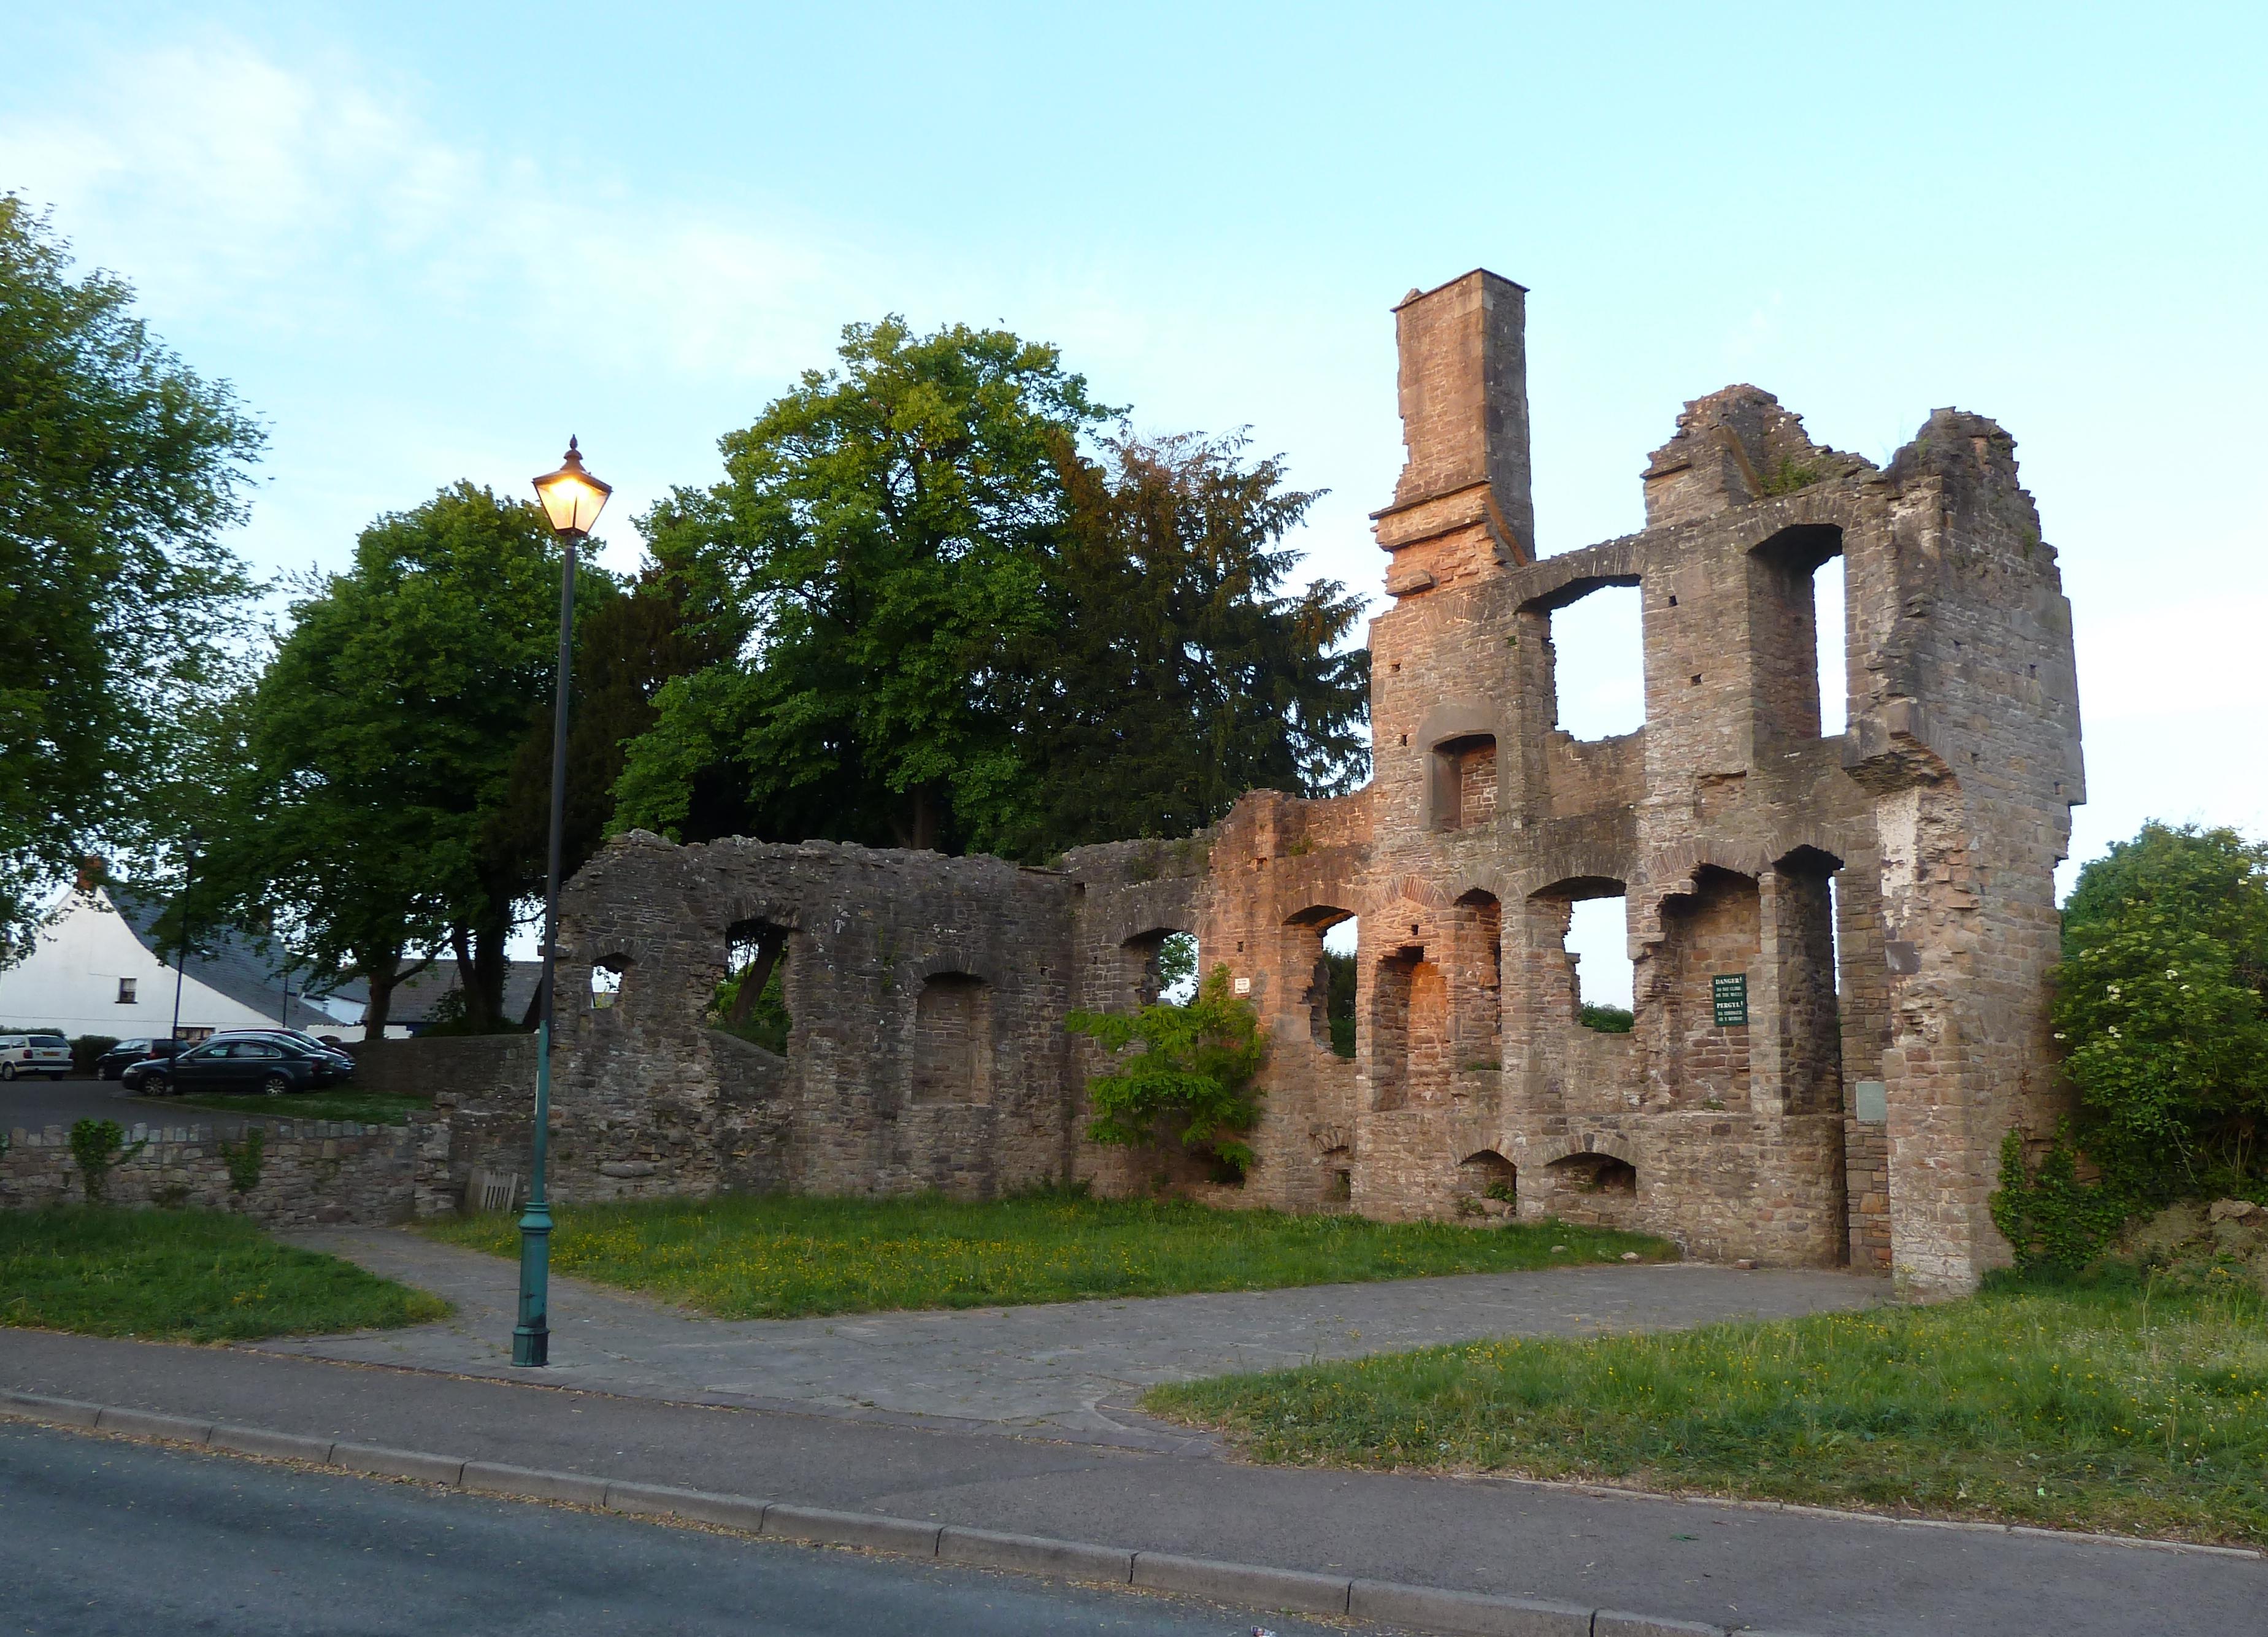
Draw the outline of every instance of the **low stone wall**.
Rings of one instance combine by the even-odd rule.
[[[342,1122],[281,1120],[264,1124],[262,1160],[257,1182],[244,1193],[235,1193],[214,1127],[133,1127],[127,1133],[126,1146],[144,1145],[111,1168],[106,1192],[109,1203],[131,1206],[160,1205],[239,1211],[274,1229],[340,1223],[382,1223],[407,1219],[412,1209],[412,1133],[401,1127]],[[16,1131],[0,1158],[0,1209],[83,1202],[85,1197],[66,1127],[51,1126],[40,1131]]]
[[[446,1094],[470,1101],[515,1090],[533,1094],[537,1043],[534,1034],[502,1035],[427,1037],[364,1042],[348,1048],[356,1058],[355,1086],[361,1090],[437,1098]]]

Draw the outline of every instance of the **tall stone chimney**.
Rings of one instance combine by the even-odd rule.
[[[1373,514],[1378,542],[1392,555],[1386,588],[1397,598],[1482,578],[1534,559],[1534,528],[1524,347],[1524,287],[1484,270],[1477,270],[1427,292],[1412,291],[1397,307],[1398,393],[1406,459],[1390,506]]]

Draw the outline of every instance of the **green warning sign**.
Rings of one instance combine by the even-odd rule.
[[[1745,973],[1712,974],[1712,989],[1715,1024],[1719,1026],[1746,1025],[1749,1022],[1747,983]]]

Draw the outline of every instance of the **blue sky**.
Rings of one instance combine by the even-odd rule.
[[[156,327],[200,370],[232,379],[274,436],[244,551],[270,569],[340,564],[362,524],[462,475],[518,491],[574,431],[619,496],[607,523],[614,562],[635,560],[634,516],[667,486],[713,478],[716,444],[858,318],[998,322],[1053,342],[1146,430],[1246,427],[1306,485],[1329,488],[1302,541],[1315,570],[1374,589],[1381,566],[1364,515],[1387,498],[1399,459],[1389,307],[1403,293],[1484,264],[1528,285],[1539,536],[1548,553],[1637,527],[1639,468],[1685,400],[1742,379],[1774,391],[1823,440],[1881,460],[1941,404],[1991,413],[2011,429],[2075,605],[2092,802],[2078,817],[2080,858],[2154,815],[2268,827],[2255,663],[2268,612],[2257,404],[2267,371],[2268,7],[1592,6],[699,7],[26,4],[0,0],[10,81],[0,104],[0,186],[49,206],[84,257],[128,275]],[[1569,658],[1571,695],[1626,708],[1636,677],[1613,646]]]

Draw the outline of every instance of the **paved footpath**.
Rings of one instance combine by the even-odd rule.
[[[2257,1557],[2163,1551],[2038,1534],[1907,1523],[1495,1481],[1247,1466],[1197,1444],[1169,1452],[1068,1439],[684,1403],[215,1347],[190,1347],[0,1329],[0,1387],[319,1437],[982,1529],[1407,1583],[1630,1609],[1649,1615],[1824,1637],[2052,1633],[2057,1637],[2220,1637],[2264,1630],[2268,1566]]]
[[[1600,1333],[1866,1306],[1887,1298],[1887,1282],[1838,1273],[1738,1270],[1677,1265],[1593,1267],[1008,1308],[733,1323],[696,1317],[651,1301],[554,1275],[550,1383],[674,1401],[1012,1428],[1145,1447],[1184,1442],[1131,1410],[1144,1389],[1165,1382],[1497,1335]],[[509,1362],[517,1264],[400,1230],[348,1228],[287,1237],[453,1301],[457,1315],[434,1326],[258,1343],[261,1351],[522,1380]]]

